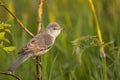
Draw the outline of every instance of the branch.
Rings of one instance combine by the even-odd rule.
[[[22,23],[10,10],[2,3],[0,1],[0,6],[1,6],[9,12],[7,13],[11,13],[10,14],[16,21],[28,34],[33,37],[34,36]]]
[[[11,76],[17,79],[17,80],[21,80],[19,77],[13,74],[2,72],[0,72],[0,74]]]
[[[38,32],[37,30],[38,33],[42,31],[42,17],[43,9],[43,5],[45,0],[40,0],[38,7]]]
[[[40,33],[42,30],[42,14],[43,8],[42,10],[43,6],[43,5],[45,1],[45,0],[40,0],[38,7],[38,26],[37,33]],[[42,69],[41,62],[41,58],[40,56],[40,60],[39,62],[39,57],[36,57],[36,66],[37,76],[37,80],[42,80]]]
[[[42,66],[41,62],[41,58],[40,56],[40,60],[39,62],[39,57],[37,57],[35,58],[36,64],[36,68],[37,76],[37,80],[42,80]]]

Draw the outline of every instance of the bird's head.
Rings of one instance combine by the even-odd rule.
[[[48,25],[45,30],[45,32],[48,32],[51,36],[56,37],[60,34],[61,30],[62,30],[64,29],[60,27],[60,25],[55,22],[53,22],[49,24]]]

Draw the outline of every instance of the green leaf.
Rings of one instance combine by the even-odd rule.
[[[10,43],[10,42],[6,37],[5,39],[2,40],[6,42],[9,43]]]
[[[7,52],[10,52],[15,50],[16,48],[12,46],[8,46],[10,47],[4,47],[3,50]]]
[[[5,35],[5,32],[0,32],[0,40],[3,40]]]
[[[4,41],[8,43],[10,43],[10,41],[6,38],[5,37],[5,32],[1,32],[0,35],[0,40]]]
[[[3,46],[3,42],[4,41],[0,42],[0,48],[4,47]]]
[[[11,25],[9,24],[1,23],[0,25],[0,29],[6,29],[11,27]]]
[[[8,29],[5,29],[5,32],[11,33],[12,32]]]

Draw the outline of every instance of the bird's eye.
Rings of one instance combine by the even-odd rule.
[[[54,30],[56,30],[55,26],[53,29]]]

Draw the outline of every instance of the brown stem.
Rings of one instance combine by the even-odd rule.
[[[0,72],[0,74],[11,76],[17,79],[17,80],[21,80],[19,77],[13,74],[8,73],[4,72]]]
[[[43,9],[43,5],[45,0],[40,0],[38,7],[38,32],[37,30],[38,33],[42,31],[42,17]]]
[[[42,8],[43,8],[43,5],[45,0],[41,0],[39,1],[39,5],[38,5],[38,29],[37,29],[37,33],[40,33],[42,31],[42,11],[44,10]],[[39,60],[39,57],[36,57],[36,70],[37,70],[37,80],[42,80],[42,66],[40,64],[41,63],[41,56]],[[40,61],[39,61],[40,60]]]
[[[42,80],[42,70],[41,61],[41,57],[36,57],[36,68],[37,76],[37,80]],[[39,62],[39,60],[40,60],[40,61]]]
[[[0,1],[0,6],[1,6],[9,12],[7,13],[11,13],[9,14],[13,16],[13,17],[16,21],[28,34],[33,37],[34,36],[22,23],[10,10],[2,3]]]

